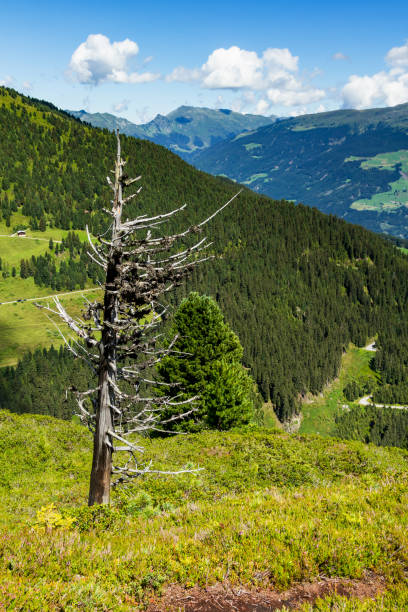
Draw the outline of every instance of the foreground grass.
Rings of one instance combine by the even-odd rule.
[[[302,406],[302,413],[303,417],[301,425],[299,429],[300,433],[319,433],[320,435],[327,436],[333,435],[335,431],[335,417],[342,409],[342,405],[349,404],[343,393],[344,386],[353,381],[359,382],[371,378],[376,382],[378,375],[370,369],[370,362],[373,357],[373,352],[353,346],[351,343],[343,357],[338,378],[328,385],[326,389],[317,397],[314,397]]]
[[[80,427],[46,417],[16,416],[2,411],[0,418],[0,515],[2,535],[0,541],[0,602],[6,610],[110,610],[131,610],[142,608],[168,584],[177,583],[187,587],[197,584],[203,586],[228,579],[232,583],[283,589],[294,583],[323,575],[361,578],[367,569],[385,576],[391,589],[385,596],[391,607],[373,607],[384,605],[385,598],[368,607],[327,607],[333,603],[323,602],[316,609],[362,610],[405,609],[392,606],[408,601],[405,573],[408,567],[407,505],[408,501],[408,453],[398,449],[387,449],[311,436],[293,436],[280,432],[214,432],[146,442],[146,455],[155,459],[155,468],[199,466],[205,469],[194,474],[140,480],[127,490],[115,494],[112,510],[83,510],[91,459],[89,434]],[[63,514],[73,516],[76,521],[70,529],[34,526],[36,510],[52,501]],[[350,605],[337,598],[335,605]]]

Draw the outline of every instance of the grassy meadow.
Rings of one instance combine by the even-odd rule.
[[[253,428],[228,432],[208,432],[165,439],[143,440],[146,461],[153,459],[155,470],[198,469],[190,474],[141,478],[125,489],[114,490],[111,508],[86,508],[92,441],[89,431],[80,426],[48,417],[0,412],[0,611],[112,610],[127,611],[155,609],[172,584],[186,590],[220,584],[281,592],[295,585],[331,577],[365,582],[367,575],[378,575],[385,581],[386,591],[373,600],[361,601],[334,595],[301,608],[305,610],[408,610],[408,516],[408,453],[400,449],[383,448],[326,438],[333,432],[335,415],[346,402],[342,390],[348,382],[376,376],[369,367],[373,353],[351,346],[343,357],[340,375],[323,393],[304,404],[300,434],[290,435],[281,431],[271,405],[264,405],[265,430]],[[63,342],[54,323],[35,307],[33,298],[42,299],[53,292],[35,285],[33,279],[17,277],[0,278],[0,366],[13,365],[28,350]],[[45,232],[27,232],[28,238],[11,238],[10,229],[0,222],[0,256],[10,269],[24,259],[47,252],[49,238],[60,241],[68,232],[48,227]],[[98,288],[60,296],[69,313],[79,315],[85,291],[88,297]],[[14,213],[11,226],[25,223],[20,213]]]
[[[347,602],[338,595],[307,610],[399,610],[398,605],[408,605],[406,571],[408,566],[407,497],[408,452],[400,450],[272,431],[209,432],[161,440],[145,441],[147,461],[153,457],[156,469],[191,467],[204,468],[196,473],[176,476],[144,477],[128,488],[115,491],[111,508],[85,508],[91,457],[91,436],[83,427],[45,417],[0,412],[0,500],[0,610],[139,610],[158,602],[170,584],[188,588],[222,583],[281,591],[304,581],[313,581],[324,576],[363,580],[368,571],[385,578],[387,593],[378,596],[377,602]]]
[[[386,171],[394,170],[396,165],[400,163],[400,171],[401,175],[399,179],[390,183],[390,191],[373,194],[370,198],[356,200],[350,207],[356,210],[390,210],[397,209],[408,204],[408,151],[404,150],[379,154],[370,158],[360,158],[352,156],[345,161],[353,161],[362,159],[361,168],[368,170],[372,168],[378,168]]]
[[[347,351],[343,354],[340,371],[338,377],[326,387],[326,389],[318,396],[312,396],[306,399],[302,406],[302,420],[299,431],[301,433],[317,433],[323,436],[328,436],[333,434],[335,429],[335,417],[341,411],[345,409],[342,407],[351,403],[344,397],[343,391],[344,387],[349,383],[353,381],[359,382],[372,378],[374,382],[378,379],[378,375],[370,367],[370,362],[373,357],[373,352],[353,346],[351,343]]]
[[[15,365],[25,352],[40,347],[59,346],[63,341],[52,320],[34,306],[35,298],[43,298],[52,295],[53,291],[49,288],[35,285],[33,278],[21,279],[19,273],[21,259],[29,259],[33,255],[37,257],[49,251],[49,238],[56,242],[66,237],[69,231],[47,226],[46,232],[26,230],[28,237],[20,238],[11,236],[12,228],[18,225],[28,225],[28,219],[18,212],[12,214],[10,227],[6,226],[4,220],[0,220],[0,256],[2,260],[2,268],[8,270],[10,274],[7,278],[0,277],[0,366]],[[61,301],[71,315],[79,315],[83,304],[82,292],[88,297],[100,290],[87,287],[85,291],[74,292],[69,295],[67,291],[61,291]],[[76,231],[81,240],[86,240],[86,231]],[[11,277],[11,271],[14,266],[17,273],[15,277]],[[59,326],[64,327],[56,317],[55,319]],[[65,252],[61,257],[68,257]],[[40,299],[40,303],[48,303]],[[18,300],[22,302],[14,303]]]

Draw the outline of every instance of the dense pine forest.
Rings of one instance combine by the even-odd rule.
[[[244,347],[244,363],[251,371],[265,400],[271,400],[280,419],[286,420],[299,410],[301,399],[309,392],[316,394],[337,374],[342,353],[350,340],[361,347],[372,335],[379,334],[379,348],[374,361],[383,381],[383,392],[399,393],[400,401],[408,402],[407,391],[403,384],[407,378],[408,280],[408,258],[382,237],[307,207],[260,196],[246,189],[208,228],[215,260],[201,267],[175,297],[175,306],[190,289],[213,296]],[[105,179],[113,163],[115,143],[112,134],[83,124],[46,103],[33,100],[6,88],[0,88],[0,191],[1,213],[6,222],[17,209],[23,213],[32,227],[49,226],[72,230],[82,229],[87,223],[94,236],[106,230],[106,217],[102,209],[107,206],[110,194]],[[184,226],[200,220],[237,192],[237,185],[199,172],[165,149],[149,142],[123,137],[122,148],[129,163],[129,175],[143,174],[143,191],[136,204],[129,204],[126,215],[130,218],[137,213],[166,212],[185,202],[189,205],[178,222]],[[0,385],[0,406],[20,411],[47,412],[66,418],[70,412],[63,407],[56,408],[55,400],[78,365],[68,365],[70,358],[63,352],[29,355],[17,368],[3,372]],[[65,287],[61,266],[70,264],[55,254],[55,246],[44,260],[23,264],[24,274],[37,271],[38,281],[55,289]],[[77,245],[72,247],[71,265],[84,260],[84,247]],[[24,387],[30,399],[10,404],[11,394]],[[55,364],[53,376],[44,381],[43,373],[47,362]],[[90,267],[86,278],[78,276],[77,285],[97,278]],[[34,392],[30,385],[43,385],[43,391]],[[53,399],[43,401],[48,392]],[[30,368],[36,375],[26,375]]]
[[[337,417],[336,422],[336,435],[342,438],[358,440],[368,443],[373,443],[380,446],[397,446],[403,448],[408,449],[408,411],[404,410],[371,406],[359,406],[352,407],[350,411],[347,411]]]
[[[31,353],[27,353],[16,367],[8,367],[0,370],[0,405],[20,414],[29,413],[50,415],[62,419],[71,420],[76,404],[71,392],[66,392],[71,388],[87,388],[92,380],[92,376],[87,366],[80,360],[74,360],[71,353],[63,346],[58,350],[52,347],[48,350],[39,349]]]

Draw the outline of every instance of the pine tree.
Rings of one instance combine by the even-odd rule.
[[[174,430],[197,431],[204,428],[226,429],[248,423],[254,418],[255,384],[251,377],[241,364],[243,349],[237,336],[225,321],[221,310],[212,298],[193,292],[181,304],[174,317],[174,324],[170,335],[178,338],[174,346],[174,352],[164,358],[159,365],[158,369],[162,382],[176,385],[170,389],[174,397],[185,399],[197,396],[199,409],[191,415],[190,419],[174,423]],[[173,413],[172,409],[167,411],[166,418],[170,418]]]

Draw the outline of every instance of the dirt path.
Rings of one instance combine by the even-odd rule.
[[[10,235],[0,235],[0,237],[14,238],[20,240],[27,240],[27,239],[44,241],[49,242],[50,238],[46,238],[27,236],[18,236],[14,234]],[[60,243],[63,241],[53,239],[53,243]]]
[[[395,405],[381,404],[374,404],[370,395],[368,395],[363,397],[358,400],[358,404],[364,406],[373,405],[378,408],[387,408],[404,410],[408,410],[408,406]]]
[[[206,588],[194,587],[190,589],[185,589],[178,585],[172,585],[168,587],[162,598],[148,607],[148,612],[233,612],[267,612],[273,610],[291,609],[295,610],[306,604],[313,604],[317,599],[336,594],[350,598],[371,599],[380,594],[386,589],[385,579],[368,571],[362,580],[355,580],[335,578],[323,578],[314,582],[298,584],[287,590],[282,592],[272,590],[251,590],[247,588],[237,586],[231,587],[228,583],[218,584]]]

